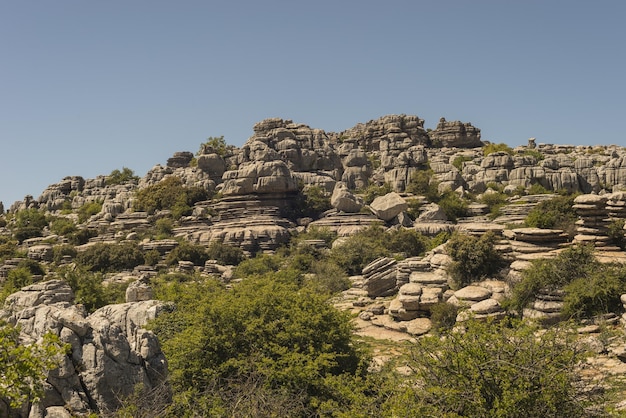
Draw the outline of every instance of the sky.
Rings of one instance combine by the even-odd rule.
[[[514,146],[527,143],[529,137],[537,137],[537,143],[626,145],[624,118],[626,111],[626,2],[622,0],[579,1],[535,0],[377,0],[227,0],[96,0],[0,0],[0,199],[6,208],[28,194],[37,198],[47,186],[73,174],[89,179],[127,166],[141,177],[156,164],[163,165],[176,150],[196,152],[207,137],[224,135],[226,142],[240,147],[251,136],[254,123],[275,116],[335,133],[388,114],[418,115],[428,128],[435,128],[440,117],[471,123],[482,130],[482,139]]]

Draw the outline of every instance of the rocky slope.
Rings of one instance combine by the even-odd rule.
[[[501,302],[512,284],[533,259],[549,257],[573,242],[593,242],[604,259],[626,261],[626,255],[607,238],[609,221],[626,218],[626,177],[626,149],[618,146],[576,146],[536,144],[534,140],[509,152],[495,152],[485,156],[480,130],[469,123],[441,119],[435,130],[427,132],[418,116],[388,115],[336,134],[278,118],[264,120],[253,126],[254,133],[241,148],[229,147],[219,150],[205,144],[197,155],[185,150],[172,155],[165,166],[156,165],[141,178],[110,186],[105,175],[90,180],[74,175],[49,186],[36,200],[30,196],[8,208],[11,214],[27,208],[45,209],[47,213],[76,220],[76,211],[90,202],[101,202],[101,210],[79,225],[95,233],[90,243],[138,238],[138,234],[168,214],[132,211],[137,192],[175,175],[187,186],[199,186],[216,197],[196,203],[191,214],[178,220],[173,235],[204,246],[216,241],[242,248],[248,256],[258,252],[271,253],[289,241],[293,232],[312,227],[328,228],[345,237],[373,224],[413,228],[429,236],[454,229],[476,236],[490,230],[498,236],[498,249],[508,261],[503,275],[453,291],[446,267],[450,261],[443,245],[421,257],[398,260],[386,258],[375,260],[352,279],[353,286],[337,304],[356,312],[361,333],[401,332],[402,338],[412,338],[430,331],[430,307],[442,301],[460,307],[459,322],[471,314],[478,317],[502,316]],[[25,288],[6,299],[0,318],[20,327],[25,342],[33,342],[50,330],[72,346],[72,354],[48,377],[44,401],[21,413],[25,416],[48,416],[62,405],[67,413],[83,414],[92,410],[113,411],[138,382],[148,389],[164,384],[168,365],[153,334],[141,327],[168,306],[151,299],[140,272],[128,273],[136,283],[129,289],[127,303],[107,306],[89,315],[75,304],[71,289],[64,282],[49,280]],[[451,222],[437,205],[406,192],[414,173],[430,169],[440,192],[451,190],[462,196],[504,191],[509,197],[496,220],[487,217],[487,207],[479,204],[470,205],[469,216]],[[519,222],[537,203],[552,195],[524,195],[521,191],[539,187],[548,192],[582,193],[574,201],[579,221],[573,239],[565,231],[505,226]],[[304,216],[299,203],[303,190],[314,187],[326,193],[333,208],[316,217]],[[64,239],[45,231],[46,236],[23,241],[28,259],[49,263],[53,246]],[[528,315],[547,319],[559,316],[559,298],[548,294],[534,303]],[[156,240],[146,238],[140,244],[165,256],[179,244],[174,239]],[[201,267],[182,263],[179,267],[228,277],[230,269],[211,263]],[[390,191],[366,204],[363,199],[366,188],[387,185]],[[0,281],[18,262],[9,258],[0,268]],[[408,212],[411,200],[423,203],[415,220]],[[0,233],[10,236],[9,224]]]

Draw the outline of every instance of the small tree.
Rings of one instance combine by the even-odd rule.
[[[478,238],[470,235],[466,235],[455,233],[446,244],[446,250],[453,261],[448,267],[448,271],[459,286],[465,286],[495,273],[503,266],[503,262],[502,258],[495,248],[496,237],[491,231]]]
[[[535,325],[508,319],[500,322],[471,320],[466,323],[464,333],[457,330],[444,332],[442,337],[434,336],[419,339],[412,348],[408,365],[414,373],[409,382],[403,385],[404,394],[393,397],[387,402],[394,416],[467,417],[580,417],[606,416],[601,397],[597,392],[587,390],[581,385],[577,369],[584,356],[582,346],[576,343],[576,333],[568,328],[552,328],[541,332]]]
[[[139,178],[138,176],[135,176],[134,171],[124,166],[120,172],[119,168],[114,170],[107,176],[105,181],[106,185],[117,185],[132,181],[132,182],[136,182]]]
[[[9,416],[10,409],[19,407],[26,402],[37,402],[43,394],[45,379],[49,371],[58,367],[57,356],[67,353],[67,348],[54,334],[46,334],[41,342],[37,344],[25,345],[19,341],[19,330],[5,322],[0,321],[0,415]]]
[[[215,153],[223,157],[226,153],[227,145],[223,135],[218,137],[208,137],[206,142],[201,145],[199,150],[195,155],[200,155],[210,153]]]

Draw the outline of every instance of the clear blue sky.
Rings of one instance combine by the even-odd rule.
[[[626,1],[491,0],[424,1],[314,0],[304,1],[84,0],[26,1],[0,0],[0,199],[6,207],[30,193],[36,198],[47,186],[71,174],[91,178],[126,166],[142,177],[154,164],[163,164],[176,151],[196,151],[207,137],[224,135],[227,142],[239,146],[249,138],[254,123],[268,117],[281,117],[329,131],[340,131],[387,114],[415,114],[426,120],[425,126],[434,128],[440,117],[470,122],[481,129],[483,139],[517,146],[536,136],[538,142],[565,144],[626,144],[624,124],[626,109]]]

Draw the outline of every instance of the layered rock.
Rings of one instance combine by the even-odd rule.
[[[165,384],[167,376],[167,363],[156,338],[152,332],[142,328],[148,320],[156,317],[165,307],[162,303],[152,300],[106,306],[89,315],[79,306],[73,304],[74,295],[71,289],[65,282],[54,280],[29,286],[9,296],[0,312],[0,317],[13,325],[20,327],[20,336],[26,342],[35,342],[50,331],[71,346],[71,353],[62,359],[58,369],[51,371],[46,381],[45,394],[37,408],[49,413],[59,407],[63,407],[75,414],[86,414],[94,410],[105,413],[115,411],[123,398],[132,394],[137,384],[142,384],[146,390]]]
[[[480,129],[476,128],[469,123],[465,123],[458,121],[447,122],[445,118],[441,117],[439,122],[435,130],[432,131],[428,134],[432,142],[439,143],[445,147],[468,148],[480,147],[483,145],[480,139],[481,138]]]

